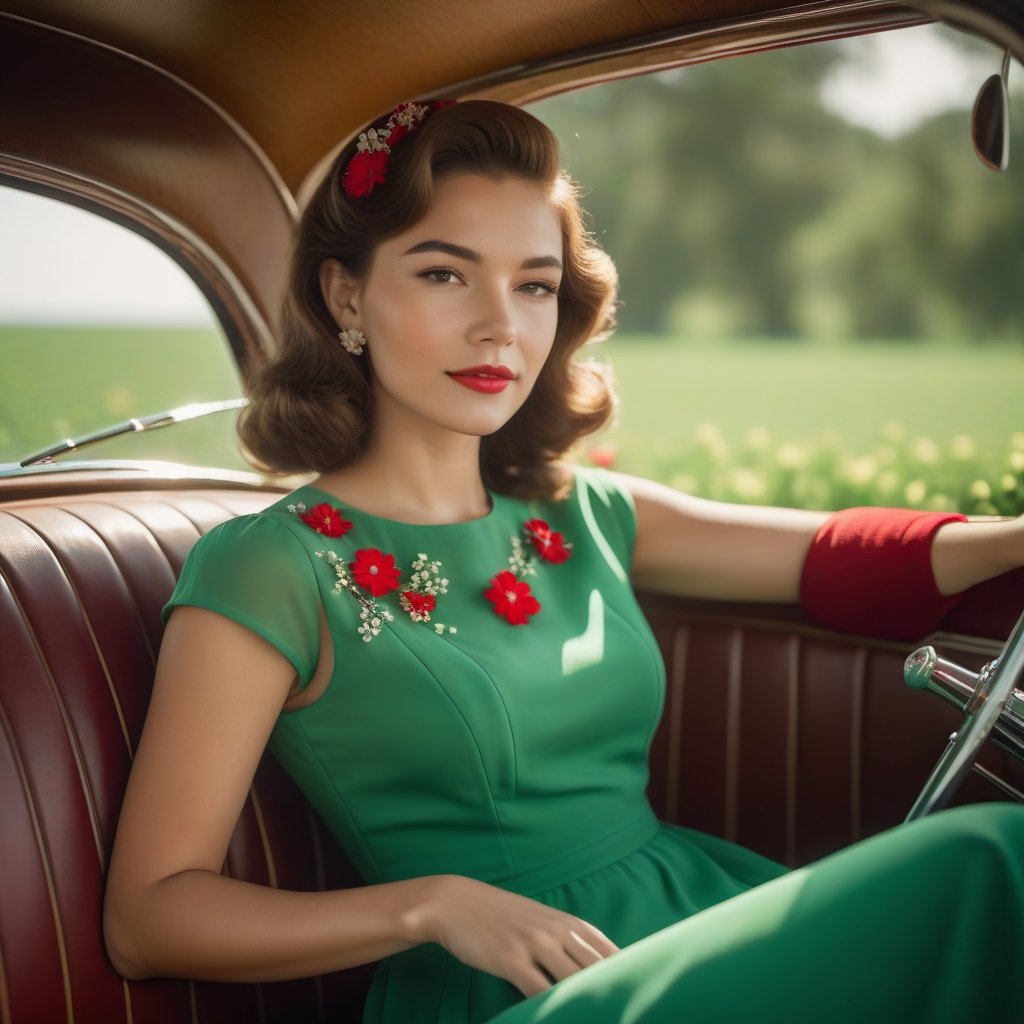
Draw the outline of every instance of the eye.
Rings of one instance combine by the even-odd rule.
[[[433,267],[419,273],[418,276],[431,283],[442,284],[448,284],[454,281],[461,281],[461,277],[456,269],[451,267],[444,266],[440,267]]]
[[[520,286],[519,290],[529,295],[541,297],[545,295],[557,296],[559,293],[558,285],[550,281],[539,280],[527,282]]]

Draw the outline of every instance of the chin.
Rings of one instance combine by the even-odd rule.
[[[501,430],[509,421],[511,417],[489,418],[484,422],[478,418],[453,427],[458,433],[483,439],[492,436]]]
[[[496,433],[506,426],[519,410],[519,405],[514,409],[479,411],[453,416],[444,424],[459,433],[482,438],[490,436]]]

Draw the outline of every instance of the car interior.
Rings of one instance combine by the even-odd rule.
[[[520,104],[617,78],[941,20],[980,37],[1024,61],[1024,9],[1017,0],[828,0],[793,4],[772,0],[595,0],[348,4],[183,0],[179,3],[65,0],[0,0],[0,183],[84,208],[136,232],[170,255],[208,299],[243,373],[274,354],[292,232],[304,201],[338,148],[379,113],[408,98],[487,97]],[[125,981],[106,960],[101,925],[104,875],[132,757],[142,727],[161,638],[160,612],[193,542],[226,517],[260,510],[291,488],[287,482],[215,467],[120,461],[75,452],[59,438],[0,474],[0,1022],[97,1022],[358,1021],[373,965],[301,981],[225,985],[183,980]],[[1019,659],[1024,643],[1013,630],[1024,607],[1024,569],[973,588],[932,636],[894,639],[839,634],[812,622],[797,608],[639,595],[666,659],[668,686],[664,718],[651,752],[651,799],[659,816],[739,842],[788,865],[799,866],[904,820],[964,712],[905,684],[904,660],[924,643],[972,675],[1001,654],[1012,632]],[[231,843],[225,874],[276,887],[311,891],[359,884],[352,867],[274,759],[265,755]],[[1018,668],[997,742],[988,741],[952,801],[1024,800],[1023,708]],[[1005,90],[998,74],[986,87],[974,145],[991,165],[1005,162]]]

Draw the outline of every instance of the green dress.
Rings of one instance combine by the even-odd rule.
[[[657,646],[628,583],[636,520],[629,496],[603,472],[577,470],[573,494],[564,502],[526,501],[494,493],[487,517],[456,525],[410,525],[365,514],[312,487],[304,487],[263,512],[225,522],[197,541],[166,611],[179,604],[204,606],[243,623],[280,649],[308,684],[318,661],[321,607],[335,646],[334,671],[325,693],[307,707],[281,714],[270,747],[311,801],[368,884],[441,873],[466,875],[558,907],[591,922],[625,950],[527,1001],[502,979],[471,969],[434,945],[422,945],[380,963],[363,1018],[373,1024],[472,1024],[497,1018],[503,1023],[782,1019],[791,1020],[1010,1020],[1010,974],[979,997],[973,968],[984,938],[1018,959],[1024,950],[1024,810],[1002,807],[941,815],[795,873],[721,839],[657,821],[646,798],[648,748],[661,713],[665,677]]]

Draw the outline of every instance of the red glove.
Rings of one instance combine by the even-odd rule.
[[[843,631],[887,639],[916,640],[934,630],[962,595],[943,596],[936,587],[931,564],[931,542],[936,531],[945,523],[966,521],[966,516],[955,513],[930,513],[899,509],[865,507],[840,511],[831,516],[817,532],[804,563],[800,588],[801,607],[824,625]]]

